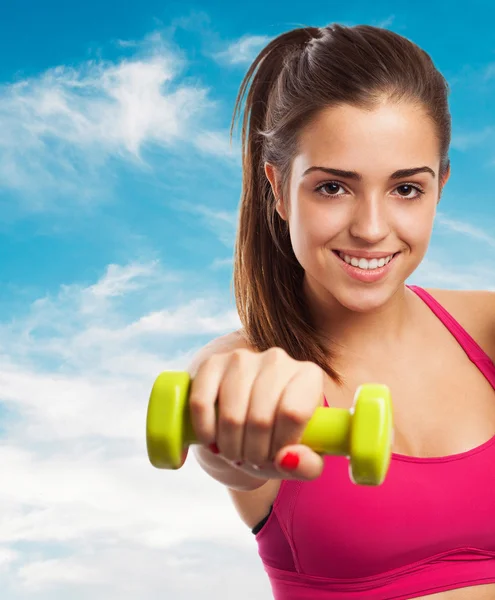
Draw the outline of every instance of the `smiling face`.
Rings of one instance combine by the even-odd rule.
[[[289,198],[281,198],[277,203],[277,212],[289,225],[291,241],[295,255],[305,271],[305,290],[310,297],[328,302],[329,295],[349,310],[361,312],[371,311],[384,305],[419,265],[428,248],[441,187],[439,183],[439,143],[433,123],[420,108],[411,104],[397,104],[383,103],[371,112],[347,105],[330,108],[321,112],[300,134],[298,153],[293,161],[289,189]],[[274,189],[280,191],[280,183],[272,167],[266,164],[265,171]]]

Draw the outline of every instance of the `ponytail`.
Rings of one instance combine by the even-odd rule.
[[[258,54],[243,80],[236,100],[231,128],[231,136],[251,79],[251,85],[245,101],[241,140],[243,177],[238,227],[234,255],[234,288],[237,309],[248,343],[257,350],[262,351],[274,346],[282,347],[295,359],[316,361],[337,381],[339,376],[328,365],[329,351],[321,342],[315,346],[314,340],[318,334],[311,321],[302,293],[303,270],[292,251],[287,223],[281,219],[275,209],[276,200],[264,170],[264,165],[269,153],[271,123],[276,116],[268,113],[272,97],[278,95],[278,88],[291,62],[299,60],[307,44],[320,35],[320,28],[308,27],[287,32],[273,40]],[[284,162],[284,156],[276,162]],[[282,166],[281,171],[288,171]]]

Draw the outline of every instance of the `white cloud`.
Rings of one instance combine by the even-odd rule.
[[[246,35],[233,42],[224,50],[215,54],[214,57],[220,62],[235,65],[246,65],[252,62],[263,47],[267,45],[271,39],[270,37],[261,35]]]
[[[182,202],[175,205],[175,208],[201,217],[201,221],[208,227],[225,246],[232,249],[235,239],[236,229],[238,220],[238,216],[237,212],[213,209],[205,205]]]
[[[484,74],[484,80],[486,81],[495,78],[495,63],[491,63],[485,67]]]
[[[77,556],[51,560],[34,559],[19,573],[16,600],[26,600],[33,597],[29,592],[36,590],[36,598],[40,600],[81,600],[89,598],[93,600],[107,600],[113,596],[122,600],[135,600],[139,598],[170,598],[174,600],[190,600],[196,598],[203,600],[213,600],[235,598],[239,600],[270,600],[272,596],[266,576],[260,571],[252,549],[240,547],[236,543],[194,540],[189,543],[173,545],[168,549],[143,550],[138,544],[115,544],[102,549],[96,556],[88,549],[81,549]],[[101,567],[95,572],[94,565],[97,561]],[[218,567],[211,569],[212,563]]]
[[[181,307],[174,311],[162,310],[143,317],[128,327],[122,332],[124,337],[138,333],[151,333],[161,335],[165,333],[179,334],[184,336],[204,334],[217,334],[226,329],[231,331],[240,327],[240,323],[236,310],[230,310],[212,315],[204,314],[208,304],[202,299],[192,301],[188,305]]]
[[[495,290],[495,268],[493,268],[493,257],[495,245],[495,238],[486,230],[475,224],[454,218],[443,212],[437,212],[434,231],[428,254],[411,278],[417,283],[426,287],[435,287],[467,290],[472,289],[483,290]]]
[[[106,274],[97,284],[90,286],[87,290],[88,296],[105,298],[124,294],[129,291],[137,289],[141,285],[135,280],[142,276],[146,277],[152,274],[157,263],[155,262],[147,265],[137,264],[132,264],[125,267],[118,265],[109,265]]]
[[[416,271],[412,274],[411,281],[424,287],[441,288],[463,290],[486,290],[495,291],[495,269],[480,265],[450,266],[446,260],[442,260],[434,256],[437,254],[434,250],[430,253],[432,257],[428,256],[424,259]]]
[[[454,133],[452,137],[451,147],[457,150],[464,151],[473,147],[481,144],[490,138],[493,134],[494,128],[490,126],[486,126],[483,130],[460,133]]]
[[[440,225],[457,234],[459,233],[477,241],[485,244],[495,249],[495,236],[494,236],[482,229],[465,221],[460,221],[450,218],[442,213],[437,213],[437,220]]]
[[[150,597],[164,589],[177,591],[173,598],[189,598],[202,591],[204,599],[216,599],[245,580],[238,598],[270,598],[269,585],[257,556],[253,535],[239,520],[225,490],[201,471],[192,454],[181,471],[163,471],[153,468],[148,461],[145,444],[145,422],[148,397],[154,379],[162,370],[186,367],[197,335],[212,337],[238,326],[230,309],[220,312],[218,299],[208,295],[177,306],[168,292],[166,272],[156,262],[109,266],[103,277],[92,285],[64,285],[59,294],[36,301],[25,317],[1,325],[0,370],[0,411],[5,414],[0,457],[3,478],[10,483],[0,488],[0,570],[5,598],[91,598],[95,599]],[[184,333],[187,325],[191,339],[185,351],[148,349],[148,335],[163,337],[169,332]],[[129,318],[136,295],[149,294],[155,286],[154,311]],[[231,576],[222,588],[226,562],[234,561]],[[195,551],[199,544],[209,550],[202,556]],[[47,356],[54,359],[54,367],[43,366]],[[179,275],[172,273],[168,279],[174,281]]]
[[[393,24],[393,21],[394,23],[396,17],[392,14],[383,20],[375,23],[375,26],[381,28],[386,28]]]
[[[209,154],[218,156],[223,158],[230,159],[234,162],[240,165],[240,147],[238,143],[233,141],[232,144],[229,138],[229,132],[210,132],[200,132],[196,137],[194,143],[198,149],[203,150]]]
[[[191,301],[184,303],[179,300],[186,278],[176,273],[165,272],[157,261],[146,263],[131,263],[125,266],[109,265],[106,272],[99,281],[86,287],[77,284],[63,286],[55,297],[46,297],[36,300],[23,320],[0,325],[3,349],[9,349],[9,355],[30,365],[35,360],[51,360],[64,365],[64,370],[58,374],[81,372],[84,380],[89,381],[87,371],[103,378],[110,373],[121,376],[148,375],[168,358],[162,354],[171,350],[181,335],[189,338],[188,347],[194,344],[194,339],[205,335],[211,337],[239,327],[239,320],[234,309],[212,296],[195,297],[195,288],[191,287]],[[101,389],[102,384],[100,380],[94,382],[95,387]],[[187,360],[188,356],[185,352],[179,360]],[[132,308],[138,303],[140,311]],[[175,361],[179,358],[174,352]]]
[[[211,265],[212,270],[222,269],[228,267],[228,268],[232,268],[233,264],[233,257],[228,258],[220,259],[215,259]]]
[[[7,547],[0,547],[0,575],[2,570],[9,567],[15,561],[19,558],[19,553]]]
[[[181,147],[195,147],[199,152],[237,160],[237,148],[230,148],[227,133],[208,129],[202,122],[216,109],[216,103],[209,95],[209,90],[198,82],[182,79],[188,63],[183,55],[157,34],[150,37],[134,57],[124,58],[115,63],[103,60],[87,62],[76,67],[57,66],[35,77],[0,86],[0,187],[17,193],[30,210],[41,210],[53,205],[61,198],[89,203],[109,197],[112,177],[105,176],[104,168],[111,168],[110,159],[124,160],[136,168],[151,169],[146,159],[146,149],[157,147],[179,152]]]

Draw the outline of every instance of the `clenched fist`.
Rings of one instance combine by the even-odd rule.
[[[201,363],[191,385],[189,404],[192,425],[197,437],[198,443],[209,447],[223,458],[252,474],[265,478],[289,478],[313,479],[319,476],[323,468],[323,460],[321,456],[299,442],[306,426],[317,407],[323,404],[324,371],[313,362],[293,360],[282,348],[271,348],[261,353],[242,348],[211,355]]]

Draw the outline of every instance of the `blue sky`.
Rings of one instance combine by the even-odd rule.
[[[150,386],[161,369],[184,367],[194,351],[206,341],[238,326],[230,289],[232,255],[241,179],[237,137],[231,148],[227,134],[237,89],[252,57],[270,38],[296,26],[365,23],[389,28],[413,40],[428,51],[451,85],[450,101],[453,119],[452,174],[442,198],[427,260],[412,277],[416,284],[435,287],[495,289],[495,196],[491,185],[495,169],[495,50],[492,44],[495,9],[490,1],[462,4],[421,2],[399,10],[396,3],[355,1],[350,8],[325,3],[253,2],[226,8],[224,3],[93,1],[78,4],[49,0],[41,3],[30,0],[4,4],[0,10],[0,445],[4,484],[0,490],[0,586],[4,600],[42,599],[107,600],[163,597],[164,588],[174,600],[198,597],[213,599],[271,597],[251,536],[237,518],[224,490],[201,473],[192,458],[179,474],[157,471],[148,464],[144,444],[144,420]]]

